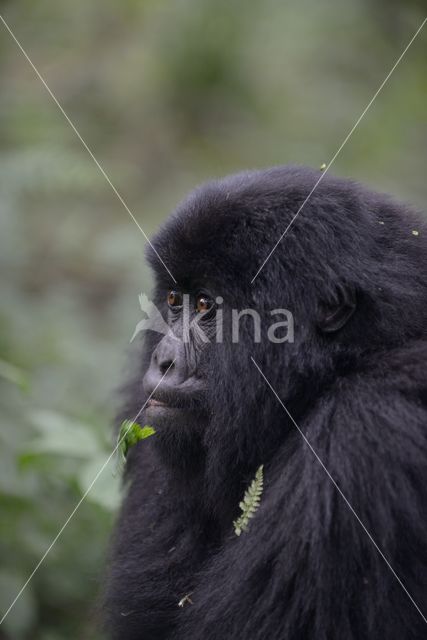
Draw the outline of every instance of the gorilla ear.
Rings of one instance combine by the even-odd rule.
[[[332,333],[337,331],[343,327],[352,316],[356,309],[356,296],[354,290],[340,286],[339,285],[337,292],[337,298],[334,303],[322,306],[318,323],[319,329],[324,333]]]

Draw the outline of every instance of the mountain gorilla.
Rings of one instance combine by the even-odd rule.
[[[147,331],[142,355],[121,416],[132,420],[145,405],[140,423],[154,426],[156,435],[132,448],[127,463],[127,492],[115,536],[105,603],[105,624],[109,637],[122,640],[397,640],[427,637],[427,385],[425,369],[427,350],[427,229],[420,216],[385,196],[369,192],[356,183],[326,175],[255,279],[255,275],[318,179],[320,172],[304,168],[280,167],[244,173],[206,184],[189,195],[154,238],[148,256],[156,281],[153,300],[171,328],[168,334]],[[259,506],[245,531],[237,537],[232,524],[240,514],[239,504],[261,464],[264,470],[264,488]],[[294,333],[271,328],[284,308],[293,313]],[[238,312],[238,335],[231,333]],[[185,297],[190,328],[185,328]],[[255,335],[257,313],[261,336]]]

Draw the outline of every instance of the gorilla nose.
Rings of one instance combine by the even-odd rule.
[[[162,387],[166,386],[170,389],[177,387],[183,383],[187,376],[187,368],[184,353],[184,349],[181,341],[171,334],[163,337],[152,354],[150,365],[144,377],[143,383],[145,390],[149,393],[153,391],[162,380]]]
[[[174,362],[171,358],[166,357],[162,359],[157,361],[157,365],[161,374],[165,375],[169,369],[170,369],[174,366]]]
[[[158,345],[153,354],[152,365],[156,366],[161,375],[165,375],[168,370],[174,368],[176,359],[177,359],[179,349],[177,347],[178,340],[174,338],[169,338],[169,336],[165,336]]]

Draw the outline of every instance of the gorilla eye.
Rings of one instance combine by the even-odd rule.
[[[183,301],[182,298],[182,294],[179,292],[174,290],[170,290],[168,294],[167,299],[168,305],[171,307],[177,307],[182,306]]]
[[[206,296],[201,295],[196,298],[196,309],[198,313],[205,313],[211,309],[213,305],[213,300]]]

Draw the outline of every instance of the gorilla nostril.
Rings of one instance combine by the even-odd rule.
[[[159,361],[158,362],[158,366],[163,376],[168,370],[173,368],[173,360],[171,359],[163,359]]]
[[[180,341],[168,334],[161,339],[153,352],[149,369],[150,375],[154,378],[165,375],[169,375],[169,381],[180,372],[182,379],[184,379],[185,370],[183,358],[181,352],[183,347]]]

